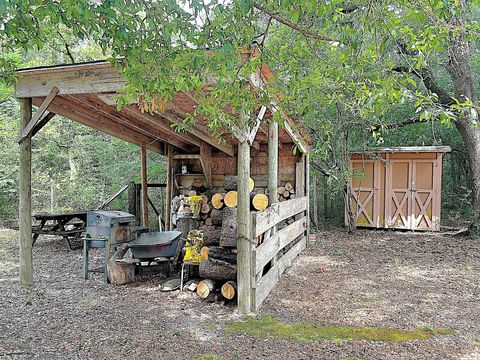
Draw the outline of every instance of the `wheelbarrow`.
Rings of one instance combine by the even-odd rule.
[[[129,243],[129,247],[131,250],[133,258],[143,261],[152,261],[157,258],[171,258],[175,257],[178,244],[182,234],[180,231],[164,231],[160,232],[150,232],[139,234],[135,240]]]

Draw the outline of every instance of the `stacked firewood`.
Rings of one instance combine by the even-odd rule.
[[[198,229],[203,230],[203,247],[200,253],[205,260],[199,266],[199,274],[202,279],[197,285],[196,290],[199,297],[203,299],[216,301],[220,300],[231,300],[235,298],[236,294],[237,254],[236,250],[237,242],[237,233],[236,224],[238,199],[237,194],[237,176],[225,176],[223,191],[211,192],[205,192],[202,199],[201,214],[201,223]],[[268,205],[268,196],[261,192],[251,192],[254,188],[254,181],[250,178],[251,204],[252,209],[259,211],[264,210]]]
[[[293,186],[290,182],[286,182],[284,186],[281,186],[277,188],[278,199],[279,203],[287,200],[292,199],[295,197],[295,191]]]

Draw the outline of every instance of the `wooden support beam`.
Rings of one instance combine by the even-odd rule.
[[[268,134],[268,185],[269,203],[270,205],[276,203],[278,200],[277,190],[278,186],[278,128],[278,122],[273,122],[269,125]]]
[[[248,137],[247,141],[251,146],[254,141],[255,137],[260,126],[264,116],[267,109],[267,107],[266,106],[262,106],[256,119],[256,122],[254,126],[251,130],[248,136]]]
[[[166,199],[166,209],[165,214],[166,218],[165,225],[166,230],[168,231],[173,229],[173,225],[171,222],[171,208],[172,196],[174,187],[173,160],[173,148],[171,145],[167,145],[167,176]]]
[[[37,133],[55,116],[55,113],[51,112],[50,112],[44,116],[34,127],[31,132],[33,138],[36,134]]]
[[[149,222],[148,211],[148,189],[147,166],[147,150],[145,145],[141,145],[141,178],[142,200],[142,225],[148,227]]]
[[[238,153],[237,186],[238,195],[237,218],[237,274],[238,296],[238,311],[242,314],[248,314],[254,312],[254,266],[255,262],[253,248],[253,243],[251,231],[250,204],[250,192],[249,188],[250,170],[250,147],[247,141],[238,144]]]
[[[19,155],[20,159],[19,176],[19,232],[20,254],[20,283],[25,286],[29,286],[33,284],[32,242],[32,224],[31,185],[31,133],[28,131],[26,136],[19,143]],[[19,99],[20,103],[20,131],[23,132],[32,119],[32,101],[30,97],[23,99]]]
[[[163,145],[154,139],[143,134],[139,133],[134,130],[109,119],[96,112],[94,113],[88,111],[67,100],[58,96],[50,106],[51,110],[55,113],[93,128],[119,138],[128,142],[139,145],[146,144],[147,148],[158,153],[163,154]],[[33,99],[33,102],[41,102],[41,99]]]
[[[16,85],[16,98],[35,97],[43,97],[47,96],[52,87],[56,86],[59,90],[61,94],[82,94],[91,93],[114,92],[123,90],[127,82],[112,64],[105,62],[106,63],[83,64],[64,66],[59,66],[54,68],[22,70],[17,72],[18,77],[18,81]]]
[[[203,142],[202,143],[200,147],[200,160],[203,171],[208,185],[211,189],[212,184],[212,180],[211,161],[212,163],[211,156],[211,148],[207,143]]]
[[[41,104],[35,114],[31,119],[28,124],[24,127],[22,132],[18,141],[19,142],[28,136],[32,131],[46,111],[53,100],[59,92],[58,88],[53,87],[45,99]]]
[[[310,165],[310,161],[308,149],[307,148],[307,153],[304,154],[305,162],[305,186],[307,199],[306,218],[307,223],[306,224],[305,234],[306,238],[306,246],[309,246],[310,222],[311,224],[310,217]]]

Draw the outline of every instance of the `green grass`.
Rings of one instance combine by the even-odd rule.
[[[250,317],[242,321],[233,321],[226,324],[225,331],[231,334],[244,334],[268,338],[276,338],[291,339],[305,342],[324,341],[336,341],[359,340],[390,342],[399,342],[415,340],[426,340],[437,334],[444,335],[451,334],[453,331],[449,329],[416,329],[411,331],[400,329],[368,327],[344,326],[335,325],[321,326],[310,324],[294,323],[286,324],[278,322],[276,318],[267,316],[258,318]]]
[[[196,359],[199,360],[223,360],[224,358],[220,356],[213,354],[206,354]]]

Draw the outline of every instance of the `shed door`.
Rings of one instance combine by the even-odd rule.
[[[435,213],[436,198],[435,189],[435,176],[436,160],[413,160],[413,176],[411,188],[412,192],[412,229],[427,230],[434,230],[433,216]]]
[[[417,230],[437,230],[437,201],[436,190],[439,184],[436,184],[437,178],[438,164],[436,159],[420,159],[418,160],[390,160],[390,165],[388,166],[386,184],[386,211],[387,227],[394,228]]]
[[[351,165],[355,172],[362,175],[353,176],[351,182],[352,185],[351,190],[352,191],[351,208],[352,212],[357,215],[357,226],[374,227],[379,227],[380,215],[380,199],[379,194],[380,178],[379,165],[378,161],[368,160],[352,160]]]
[[[412,229],[412,224],[411,214],[412,210],[411,186],[412,178],[412,160],[391,160],[387,169],[386,190],[386,227],[405,229]]]

